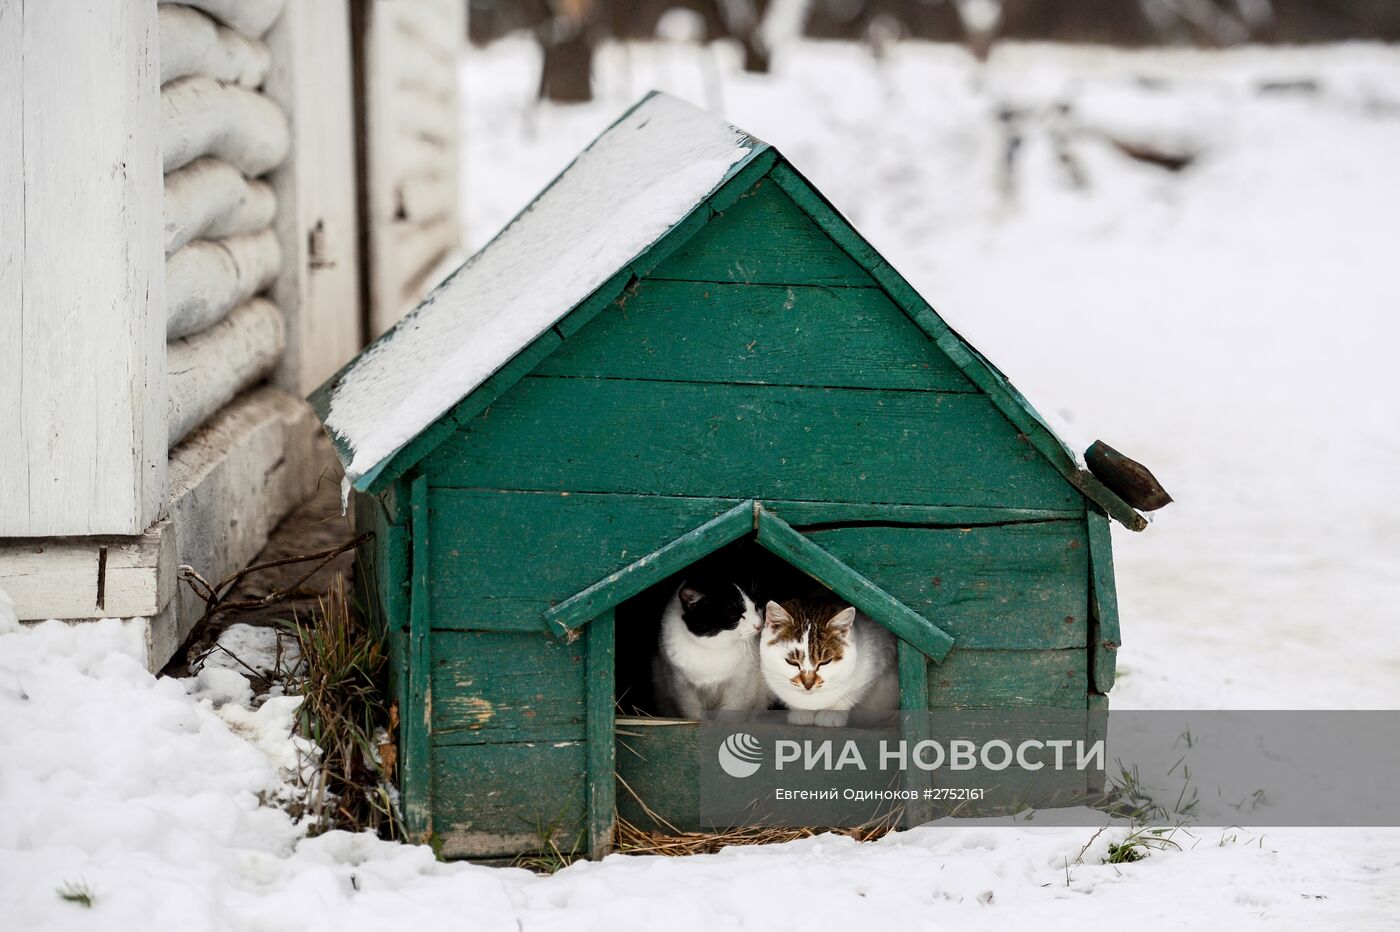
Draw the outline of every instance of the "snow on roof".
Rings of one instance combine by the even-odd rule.
[[[663,94],[651,94],[599,137],[513,221],[392,330],[358,357],[331,388],[325,422],[348,450],[347,478],[356,481],[422,432],[701,203],[758,142],[716,116]]]

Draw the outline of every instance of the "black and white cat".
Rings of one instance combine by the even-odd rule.
[[[767,694],[758,665],[758,636],[764,622],[761,606],[730,574],[704,570],[690,574],[682,581],[662,614],[659,648],[653,664],[653,682],[658,709],[662,715],[699,719],[703,712],[719,710],[743,711],[767,708]]]

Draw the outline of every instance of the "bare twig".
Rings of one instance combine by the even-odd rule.
[[[207,606],[200,619],[201,624],[220,614],[259,608],[295,597],[316,594],[303,591],[300,587],[343,553],[358,548],[370,539],[371,535],[363,534],[332,548],[311,554],[281,558],[253,564],[238,571],[216,585],[212,585],[192,567],[183,564],[179,569],[179,576]],[[274,568],[317,561],[314,567],[291,585],[275,590],[260,598],[226,601],[228,595],[237,583],[252,574]]]
[[[1075,864],[1082,864],[1084,855],[1096,839],[1107,830],[1108,826],[1103,826],[1098,829],[1080,849],[1076,858]]]

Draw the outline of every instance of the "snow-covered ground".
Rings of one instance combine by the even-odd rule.
[[[859,48],[802,44],[782,51],[773,80],[736,75],[732,58],[686,47],[605,51],[594,105],[566,109],[533,106],[533,50],[505,42],[471,57],[464,70],[465,208],[472,244],[480,244],[624,107],[653,85],[710,106],[781,148],[934,303],[1042,407],[1149,464],[1178,499],[1144,535],[1115,534],[1124,634],[1116,707],[1400,708],[1400,495],[1399,394],[1388,358],[1399,334],[1400,52],[1358,47],[1309,52],[1120,55],[1040,49],[1003,50],[982,70],[955,51],[899,46],[880,64]],[[338,833],[311,840],[277,807],[306,751],[288,738],[295,700],[277,696],[253,711],[237,665],[218,664],[190,682],[151,678],[134,659],[140,634],[118,622],[17,631],[0,604],[0,929],[588,929],[844,929],[889,924],[910,928],[1400,928],[1400,830],[1195,828],[1141,863],[1103,865],[1107,846],[1128,830],[942,823],[863,845],[836,836],[686,859],[614,857],[540,878],[522,871],[434,863],[429,851]],[[1195,154],[1195,162],[1177,174],[1125,157],[1107,139]],[[92,908],[59,898],[62,889],[92,891]],[[1008,171],[1007,126],[1022,139]]]

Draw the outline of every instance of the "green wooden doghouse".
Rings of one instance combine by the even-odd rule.
[[[562,848],[606,852],[619,805],[614,769],[662,811],[684,808],[684,779],[658,768],[685,725],[638,731],[655,753],[617,753],[614,699],[615,608],[716,548],[747,537],[822,583],[897,633],[904,708],[1101,708],[1112,682],[1119,638],[1108,519],[1140,531],[1146,519],[1084,467],[1005,377],[947,324],[774,148],[702,111],[653,93],[607,130],[493,240],[403,320],[312,397],[346,465],[360,530],[372,531],[373,606],[390,646],[401,725],[401,797],[412,833],[439,838],[448,857],[501,858],[535,850],[547,834]]]

